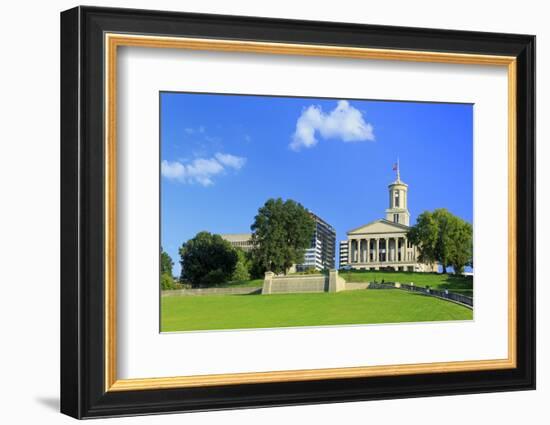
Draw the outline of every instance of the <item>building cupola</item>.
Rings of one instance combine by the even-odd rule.
[[[408,210],[408,185],[400,180],[399,160],[393,166],[393,171],[396,171],[396,180],[388,185],[389,195],[389,207],[386,211],[386,220],[407,226],[409,226],[410,218],[410,214]]]

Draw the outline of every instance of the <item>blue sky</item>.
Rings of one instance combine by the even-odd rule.
[[[391,166],[399,157],[401,179],[409,185],[409,207],[412,225],[421,211],[444,207],[471,223],[473,214],[473,105],[455,104],[229,95],[162,92],[161,98],[161,242],[176,264],[174,274],[179,276],[178,247],[203,229],[215,233],[247,233],[259,207],[270,197],[292,198],[327,221],[336,229],[338,241],[346,238],[346,231],[382,217],[388,205],[387,185],[396,178]]]

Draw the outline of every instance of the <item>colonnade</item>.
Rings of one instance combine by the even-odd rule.
[[[375,237],[371,238],[356,238],[348,240],[348,259],[350,263],[384,263],[388,262],[397,263],[404,263],[414,261],[414,248],[408,248],[408,241],[406,237]]]

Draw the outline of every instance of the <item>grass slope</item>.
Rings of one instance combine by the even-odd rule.
[[[365,324],[456,320],[472,320],[472,310],[450,302],[418,294],[413,294],[398,290],[359,290],[333,293],[263,295],[241,295],[162,297],[161,326],[163,332],[178,331],[284,327],[353,324]]]
[[[458,293],[469,296],[473,294],[473,276],[457,276],[450,274],[426,273],[402,272],[370,271],[340,271],[339,275],[349,282],[371,282],[375,280],[380,283],[383,279],[387,282],[396,282],[405,283],[414,282],[415,285],[423,287],[428,286],[434,289],[447,289],[452,292]]]

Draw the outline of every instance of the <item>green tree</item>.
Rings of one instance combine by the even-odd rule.
[[[448,266],[452,266],[456,274],[462,274],[465,266],[472,263],[473,241],[471,224],[452,214],[447,209],[437,209],[432,212],[426,211],[419,215],[417,219],[417,223],[409,230],[408,235],[409,240],[419,248],[419,261],[430,263],[438,262],[442,267],[444,274]]]
[[[419,260],[424,263],[433,263],[439,260],[436,250],[439,230],[438,225],[432,213],[428,211],[425,211],[417,217],[417,221],[416,225],[412,226],[408,232],[407,236],[409,240],[419,248]]]
[[[261,263],[254,250],[253,250],[246,253],[248,270],[251,279],[257,279],[264,278],[267,268]]]
[[[171,276],[172,276],[172,271],[174,263],[171,257],[161,248],[161,274],[167,274]]]
[[[241,248],[236,248],[235,250],[238,256],[238,260],[233,273],[231,280],[234,281],[242,281],[250,279],[250,275],[249,268],[250,270],[249,260],[247,257],[245,252]]]
[[[169,254],[164,251],[161,246],[160,269],[160,285],[162,290],[166,290],[175,289],[176,285],[175,281],[173,277],[172,270],[174,264]]]
[[[163,290],[167,290],[176,289],[176,283],[174,279],[171,274],[166,273],[162,273],[160,279],[161,289]]]
[[[203,231],[198,233],[195,237],[184,243],[179,250],[181,269],[180,283],[189,282],[193,287],[208,286],[214,286],[222,284],[230,280],[234,272],[238,259],[238,254],[232,246],[219,235]]]
[[[449,262],[457,274],[462,274],[466,265],[473,266],[473,229],[471,224],[456,217],[449,230],[451,243],[449,249]]]
[[[255,260],[262,268],[278,273],[285,273],[294,264],[303,263],[305,250],[310,247],[315,227],[315,223],[306,209],[300,204],[290,199],[285,201],[279,199],[270,199],[259,209],[251,228],[253,232],[252,239],[254,246],[253,255]]]

